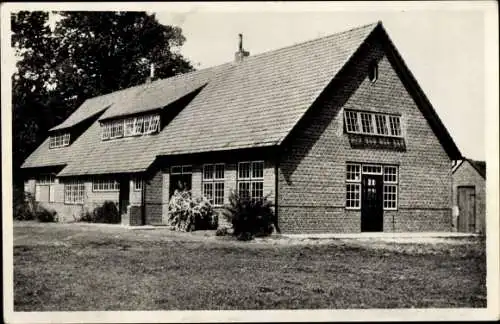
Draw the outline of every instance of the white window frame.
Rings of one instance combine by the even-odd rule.
[[[203,196],[211,202],[214,207],[219,207],[224,205],[225,176],[225,163],[216,163],[214,164],[203,164],[202,169],[202,190]],[[222,177],[218,177],[217,166],[222,167]],[[220,190],[217,190],[217,186],[219,186],[222,185],[222,196],[217,196],[217,193],[220,193]],[[206,173],[206,168],[210,167],[212,168],[211,172],[207,172]],[[209,190],[211,193],[211,197],[207,197],[207,193]],[[206,177],[209,173],[210,173],[210,177]]]
[[[118,192],[120,187],[118,181],[114,179],[106,178],[101,178],[97,177],[93,179],[92,184],[92,191],[95,192]]]
[[[153,134],[159,132],[160,126],[160,114],[151,114],[151,115],[132,117],[121,119],[120,120],[106,121],[101,124],[101,139],[104,140],[120,138]]]
[[[346,109],[348,110],[344,110],[344,120],[345,128],[347,133],[367,135],[395,138],[402,138],[403,136],[401,117],[400,115],[386,114],[352,110]],[[377,118],[383,118],[384,122],[384,128],[377,127]],[[365,131],[363,124],[362,116],[365,117],[364,122],[368,121],[369,130]],[[357,123],[356,129],[353,129],[352,119],[354,119]]]
[[[365,163],[347,162],[345,170],[346,184],[345,208],[349,210],[360,210],[362,203],[361,195],[362,187],[361,181],[363,173],[364,174],[382,175],[382,180],[383,210],[390,211],[398,210],[399,198],[399,166],[396,165]],[[353,185],[359,186],[359,197],[357,206],[348,206],[347,199],[348,201],[348,187]],[[395,192],[391,192],[390,194],[394,194],[395,199],[390,201],[395,203],[393,207],[386,207],[388,201],[386,201],[387,194],[389,194],[386,190],[387,187],[395,188]],[[359,168],[359,178],[349,179],[348,177],[348,173],[352,174],[354,172],[350,172],[350,168],[354,168]],[[392,170],[389,175],[394,176],[395,180],[386,180],[388,174],[387,170]],[[376,169],[374,170],[366,169],[366,167]]]
[[[174,175],[191,174],[192,174],[192,165],[174,165],[170,167],[170,174]],[[172,171],[176,168],[179,168],[179,172],[176,172]]]
[[[85,199],[85,184],[83,180],[72,180],[64,183],[64,203],[67,204],[83,204]]]
[[[263,160],[258,160],[254,161],[244,161],[238,162],[237,179],[237,191],[240,196],[240,184],[249,184],[249,195],[251,200],[262,199],[264,196],[264,180],[265,164]],[[241,165],[248,163],[250,165],[249,169],[249,177],[244,176],[240,176]],[[254,176],[254,164],[262,164],[262,176]],[[258,196],[254,194],[257,192],[256,184],[262,185],[262,189],[258,192],[262,192],[262,196],[258,195]]]
[[[143,181],[142,177],[138,176],[135,176],[133,179],[134,187],[134,191],[142,191],[143,187]]]
[[[70,133],[62,133],[64,134],[52,135],[49,138],[49,147],[50,149],[55,148],[59,148],[67,146],[69,146],[70,142]]]

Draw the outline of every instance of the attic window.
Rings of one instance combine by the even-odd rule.
[[[68,133],[63,133],[65,134],[61,134],[50,136],[49,143],[49,148],[57,148],[67,146],[70,144],[70,134]]]
[[[378,65],[376,62],[372,62],[369,67],[369,78],[372,83],[374,83],[377,81],[378,77]]]
[[[160,114],[153,114],[151,115],[141,116],[110,121],[103,122],[101,126],[102,132],[102,139],[105,140],[124,137],[138,136],[148,134],[153,134],[159,132],[160,126]]]
[[[344,110],[344,122],[347,133],[369,135],[374,135],[388,137],[396,137],[401,138],[402,134],[400,116],[379,113],[363,112],[348,110]]]

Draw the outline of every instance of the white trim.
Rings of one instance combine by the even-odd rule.
[[[344,111],[344,123],[346,124],[345,128],[347,133],[353,134],[368,135],[384,137],[393,138],[404,138],[403,133],[402,124],[401,120],[402,116],[398,115],[382,113],[375,112],[361,111],[348,109]],[[353,131],[348,129],[347,116],[348,113],[353,113],[357,115],[356,119],[358,127],[358,131]],[[378,132],[376,121],[376,115],[383,116],[386,122],[385,123],[387,134],[383,134]],[[369,120],[371,127],[370,127],[373,132],[365,132],[363,129],[363,124],[361,119],[362,113],[370,116]],[[392,130],[390,124],[390,118],[396,118],[399,122],[399,135],[393,135]]]

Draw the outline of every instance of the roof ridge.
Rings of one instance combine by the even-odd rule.
[[[272,54],[283,50],[292,48],[302,46],[306,44],[316,42],[330,38],[336,36],[349,33],[357,30],[366,28],[370,26],[376,27],[378,25],[383,23],[379,19],[379,21],[372,23],[350,28],[351,29],[344,30],[331,34],[303,41],[275,49],[249,56],[245,59],[244,59],[242,63],[245,63],[245,61],[257,57]]]

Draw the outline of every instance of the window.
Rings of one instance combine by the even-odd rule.
[[[361,113],[360,116],[361,116],[362,130],[363,133],[371,134],[374,133],[372,123],[372,114],[366,113]]]
[[[102,138],[103,140],[123,137],[127,137],[148,134],[152,134],[159,131],[160,121],[160,114],[153,114],[155,115],[150,115],[103,122],[101,126],[102,130]]]
[[[391,133],[391,135],[396,136],[400,136],[401,134],[400,120],[398,116],[390,116],[389,118],[389,122]]]
[[[42,174],[44,175],[40,175],[36,180],[36,184],[39,185],[49,185],[54,184],[55,180],[55,176],[52,174]]]
[[[344,110],[344,116],[345,128],[348,133],[372,135],[376,135],[388,137],[402,137],[400,116],[375,113]]]
[[[359,127],[358,120],[357,116],[359,115],[355,112],[353,111],[346,111],[345,116],[345,121],[346,127],[348,132],[352,132],[356,133],[359,132]]]
[[[264,165],[263,161],[254,161],[252,162],[240,162],[238,165],[238,193],[241,197],[248,198],[254,200],[263,198],[263,179]]]
[[[369,80],[373,83],[377,81],[378,77],[378,66],[376,62],[372,62],[369,67]]]
[[[371,164],[347,163],[346,166],[346,209],[361,209],[361,178],[363,174],[373,174],[382,175],[383,183],[383,206],[384,210],[397,210],[398,192],[398,167],[396,166]]]
[[[386,118],[384,115],[380,115],[378,114],[376,115],[375,116],[376,128],[377,134],[386,135],[388,135],[388,131],[387,127]]]
[[[398,181],[398,168],[395,166],[384,166],[383,180],[384,184],[383,193],[383,203],[384,209],[389,210],[397,210],[397,203]]]
[[[143,182],[142,178],[138,177],[137,175],[133,180],[134,184],[134,190],[137,191],[141,191],[143,187]]]
[[[203,167],[203,179],[202,177],[203,195],[215,206],[222,206],[224,203],[224,164],[205,164]]]
[[[64,199],[65,203],[70,204],[82,204],[84,200],[84,194],[85,190],[84,186],[84,182],[80,180],[74,180],[64,184]]]
[[[101,191],[119,191],[119,182],[113,179],[97,178],[93,180],[93,185],[92,190],[97,192]]]
[[[52,135],[49,139],[49,148],[57,148],[67,146],[70,144],[70,134],[68,133],[63,133],[65,134]]]
[[[169,182],[170,180],[169,191],[169,198],[177,191],[190,191],[192,186],[192,165],[181,165],[183,166],[177,165],[179,166],[171,166],[170,171],[170,177]]]

